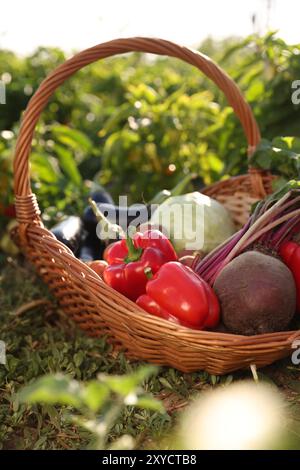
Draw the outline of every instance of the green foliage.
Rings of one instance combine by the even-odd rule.
[[[251,158],[253,165],[266,170],[271,170],[272,172],[281,176],[281,180],[288,180],[293,174],[296,179],[300,179],[300,138],[292,137],[276,137],[271,142],[265,139],[263,139]]]
[[[221,92],[196,69],[175,59],[166,58],[150,59],[142,55],[132,54],[127,56],[101,61],[83,69],[56,90],[40,120],[35,136],[31,158],[33,189],[37,194],[46,219],[57,220],[57,212],[76,212],[82,209],[92,180],[105,184],[116,199],[121,194],[128,194],[131,201],[149,200],[160,188],[172,188],[182,177],[183,173],[196,172],[206,184],[228,175],[245,172],[247,164],[245,139],[240,125]],[[199,48],[212,56],[238,83],[252,107],[261,129],[263,137],[271,141],[278,136],[299,136],[300,113],[299,106],[291,102],[291,82],[300,76],[299,47],[287,45],[271,33],[263,38],[252,36],[243,40],[229,39],[222,42],[208,40]],[[5,203],[12,200],[11,179],[11,157],[19,125],[19,119],[30,97],[41,81],[51,70],[66,58],[60,50],[40,48],[30,57],[20,58],[8,51],[0,51],[2,68],[11,79],[7,86],[7,105],[0,108],[1,139],[0,152],[1,186]],[[295,165],[275,165],[275,169],[289,178],[295,177]]]
[[[164,409],[160,401],[156,400],[150,394],[146,394],[140,385],[158,370],[152,366],[146,366],[124,376],[110,376],[106,374],[99,375],[97,380],[90,381],[86,384],[82,384],[62,374],[44,376],[32,384],[25,387],[18,395],[20,402],[33,404],[38,403],[53,405],[66,405],[76,409],[80,414],[69,414],[66,418],[93,433],[92,448],[101,449],[106,447],[109,434],[125,406],[131,406],[148,410],[164,413]],[[130,436],[122,435],[122,441],[108,445],[110,447],[121,447],[125,443],[127,448],[134,446],[134,441]]]
[[[106,437],[106,447],[125,448],[134,444],[136,448],[166,448],[165,436],[171,435],[182,410],[198,393],[211,387],[226,386],[234,380],[252,377],[250,370],[221,377],[208,374],[202,371],[191,374],[185,374],[168,367],[161,368],[158,374],[146,377],[147,369],[140,368],[141,364],[130,362],[121,354],[117,354],[104,338],[89,338],[71,323],[49,295],[43,283],[38,280],[27,266],[19,262],[11,261],[0,264],[0,338],[6,343],[7,365],[0,365],[0,448],[9,449],[79,449],[95,444],[93,429],[87,429],[86,420],[96,421],[109,406],[113,397],[122,403],[122,409]],[[290,358],[286,361],[264,369],[264,375],[260,375],[260,380],[274,381],[282,390],[290,404],[292,416],[299,421],[299,394],[294,385],[299,382],[299,368],[291,365]],[[29,405],[21,402],[19,392],[28,386],[26,401],[30,397],[39,402]],[[28,303],[40,299],[49,299],[49,305],[25,307]],[[133,390],[137,396],[139,408],[133,405],[134,396]],[[161,400],[167,412],[161,414]],[[159,402],[151,400],[153,395]]]
[[[20,262],[12,261],[0,264],[0,339],[6,342],[7,360],[6,365],[0,365],[0,448],[11,449],[76,449],[86,447],[91,444],[92,432],[82,425],[88,414],[90,420],[97,419],[112,402],[112,396],[116,405],[119,401],[122,405],[119,415],[115,417],[114,423],[106,437],[108,446],[115,445],[124,447],[129,441],[119,443],[119,439],[124,435],[131,435],[131,445],[134,439],[136,447],[159,447],[161,439],[173,429],[177,410],[198,390],[206,386],[209,380],[209,375],[203,372],[192,374],[183,374],[171,368],[162,368],[157,375],[148,376],[152,369],[140,368],[141,363],[128,362],[122,353],[117,354],[104,338],[90,338],[80,331],[63,313],[49,295],[43,283],[39,281],[28,267]],[[20,402],[19,392],[26,385],[32,388],[30,393],[39,393],[38,399],[39,403],[28,405]],[[32,306],[24,309],[28,303],[41,298],[50,301],[44,306]],[[153,396],[158,400],[164,399],[164,403],[167,413],[161,413],[162,407],[161,402],[153,401]],[[69,419],[70,414],[81,418],[80,423]],[[54,381],[47,377],[60,374],[61,379]],[[48,376],[36,386],[35,381],[44,375]],[[74,403],[70,405],[70,391],[75,393],[71,399]],[[75,384],[75,389],[68,387],[70,383]],[[60,400],[69,404],[57,405]],[[168,384],[168,388],[164,384],[164,379]],[[46,402],[49,396],[52,402]],[[80,408],[75,410],[77,403]],[[18,308],[23,307],[23,313]],[[102,408],[104,398],[106,402]]]
[[[245,98],[249,102],[260,127],[262,137],[271,140],[278,136],[299,136],[300,112],[300,105],[293,104],[291,99],[292,91],[292,82],[298,78],[300,73],[299,53],[300,53],[299,45],[288,45],[282,40],[271,32],[264,37],[251,36],[242,41],[236,41],[225,51],[220,63],[237,82],[245,94]],[[239,172],[243,161],[237,159],[234,172]],[[232,137],[236,140],[237,132],[236,125],[234,125]],[[289,173],[288,179],[296,176]]]

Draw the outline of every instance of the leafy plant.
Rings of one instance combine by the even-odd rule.
[[[271,142],[265,139],[263,139],[253,155],[251,159],[253,165],[266,170],[271,170],[272,172],[281,176],[281,183],[284,179],[288,180],[292,174],[296,180],[300,178],[300,138],[292,137],[276,137]]]
[[[97,380],[93,380],[83,384],[65,375],[46,375],[23,389],[19,394],[19,401],[32,404],[41,403],[51,405],[59,404],[77,410],[78,413],[67,413],[66,419],[86,429],[94,435],[89,448],[103,449],[107,447],[111,449],[131,448],[135,445],[132,437],[128,435],[123,435],[112,443],[107,442],[108,435],[125,406],[129,406],[164,413],[164,409],[162,403],[145,393],[141,385],[149,376],[157,372],[157,368],[149,366],[143,367],[132,373],[124,376],[115,376],[104,374],[99,375]]]
[[[146,56],[131,53],[129,56],[110,59],[93,64],[83,69],[57,89],[40,119],[33,144],[31,167],[33,189],[37,194],[47,224],[55,223],[61,212],[81,212],[91,181],[100,182],[110,190],[115,198],[122,194],[128,194],[130,201],[148,200],[161,188],[172,188],[186,172],[195,172],[207,184],[227,176],[245,172],[247,168],[246,143],[240,124],[220,91],[196,69],[185,63],[169,58],[158,58],[150,62]],[[206,40],[200,47],[220,64],[238,83],[250,104],[259,123],[263,137],[271,142],[278,136],[299,136],[300,106],[291,102],[291,84],[300,74],[297,46],[287,44],[272,32],[264,37],[251,36],[242,40],[231,38],[221,41]],[[64,54],[56,49],[39,48],[34,54],[26,58],[19,58],[11,52],[0,51],[0,56],[7,79],[7,106],[1,106],[0,170],[2,187],[1,204],[12,202],[12,177],[11,160],[21,114],[29,99],[40,82],[51,70],[65,59]],[[289,179],[295,178],[295,163],[286,165],[274,158],[272,166]]]

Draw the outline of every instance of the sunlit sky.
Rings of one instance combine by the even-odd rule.
[[[22,54],[30,52],[40,45],[60,47],[67,51],[79,50],[116,37],[143,36],[155,36],[172,40],[194,47],[207,36],[221,38],[231,35],[243,36],[254,32],[251,17],[255,12],[258,18],[257,31],[263,33],[269,28],[279,30],[279,35],[291,43],[300,43],[300,0],[150,0],[45,0],[2,0],[0,11],[0,47],[10,49]]]

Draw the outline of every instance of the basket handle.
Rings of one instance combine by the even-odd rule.
[[[23,117],[16,146],[14,162],[14,188],[16,199],[20,206],[21,198],[32,196],[30,184],[29,163],[29,158],[34,131],[40,115],[54,91],[68,78],[85,66],[100,59],[106,58],[117,54],[135,51],[175,57],[193,65],[199,69],[217,85],[224,93],[228,101],[242,124],[248,143],[248,156],[252,153],[260,140],[260,134],[259,129],[250,107],[236,84],[226,73],[207,56],[189,48],[180,46],[172,42],[160,39],[136,37],[137,38],[118,39],[107,42],[85,50],[77,54],[56,68],[41,84],[29,102]],[[36,214],[37,209],[32,212]]]

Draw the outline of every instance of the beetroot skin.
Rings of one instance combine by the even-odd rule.
[[[292,273],[281,261],[271,256],[254,251],[249,251],[240,255],[229,263],[220,273],[215,280],[214,289],[220,301],[223,324],[233,333],[244,335],[252,335],[282,331],[287,329],[294,315],[296,307],[296,289]]]

